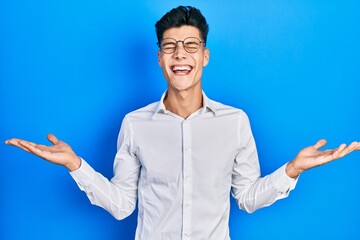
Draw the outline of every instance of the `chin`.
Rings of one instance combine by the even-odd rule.
[[[187,84],[185,83],[174,83],[174,81],[171,85],[171,89],[172,88],[177,91],[184,91],[192,89],[196,89],[199,84],[195,83],[192,82]]]

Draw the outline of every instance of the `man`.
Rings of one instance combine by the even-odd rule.
[[[203,68],[209,63],[210,52],[206,45],[208,24],[198,9],[182,6],[171,10],[156,23],[156,30],[159,44],[158,59],[168,86],[160,101],[125,115],[118,139],[118,149],[114,162],[114,177],[109,181],[73,152],[70,146],[49,133],[48,138],[54,145],[49,147],[18,139],[7,140],[7,144],[13,145],[35,154],[49,161],[66,167],[81,189],[85,192],[92,203],[102,207],[111,213],[116,219],[123,219],[132,213],[138,199],[138,224],[136,232],[136,239],[172,239],[229,239],[228,223],[230,208],[229,203],[230,191],[241,209],[252,212],[262,207],[270,205],[279,199],[286,197],[295,186],[298,175],[304,171],[342,157],[354,150],[360,150],[360,143],[354,142],[347,146],[343,144],[334,150],[318,151],[326,144],[326,140],[320,140],[314,145],[301,150],[295,158],[271,174],[261,178],[255,142],[252,135],[248,118],[243,111],[211,100],[202,91],[201,80]]]

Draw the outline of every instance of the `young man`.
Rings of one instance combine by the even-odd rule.
[[[241,209],[250,212],[271,204],[277,200],[286,197],[295,186],[299,174],[306,170],[332,161],[360,148],[360,143],[354,142],[348,146],[344,144],[333,150],[319,151],[327,142],[322,139],[314,145],[301,150],[296,158],[269,175],[261,178],[255,143],[246,114],[241,110],[210,100],[202,91],[201,80],[203,68],[209,63],[210,51],[206,47],[208,25],[200,11],[194,8],[181,6],[170,11],[155,24],[159,44],[158,59],[168,86],[160,101],[125,115],[118,139],[118,149],[114,163],[114,176],[110,181],[97,172],[84,160],[78,157],[67,144],[59,140],[49,133],[48,138],[54,145],[49,147],[17,139],[7,140],[7,144],[14,145],[54,163],[67,167],[80,188],[85,192],[92,203],[102,207],[111,213],[116,219],[123,219],[132,213],[138,199],[138,224],[136,232],[136,239],[154,240],[165,239],[229,239],[228,223],[230,207],[229,203],[230,191]]]

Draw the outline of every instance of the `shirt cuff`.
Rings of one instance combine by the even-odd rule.
[[[290,178],[286,173],[286,167],[287,163],[285,164],[277,170],[271,174],[271,181],[275,189],[276,189],[280,192],[287,192],[294,189],[298,181],[299,177],[299,176],[295,178]]]
[[[81,190],[82,190],[93,183],[93,180],[96,174],[96,172],[85,160],[81,158],[81,166],[77,170],[70,172],[69,172],[71,176],[75,181]]]

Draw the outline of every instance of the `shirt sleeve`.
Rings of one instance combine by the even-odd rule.
[[[101,174],[97,172],[83,159],[80,168],[70,173],[70,174],[76,182],[81,190],[84,191],[92,204],[99,206],[105,209],[117,219],[122,219],[130,215],[135,209],[137,197],[137,187],[140,168],[140,164],[136,156],[131,149],[132,143],[132,131],[126,119],[124,119],[118,138],[118,148],[114,163],[114,176],[110,181]]]
[[[267,176],[261,177],[260,167],[255,142],[251,130],[249,120],[246,114],[244,113],[240,121],[238,131],[239,141],[239,147],[237,155],[235,159],[232,176],[232,194],[240,208],[250,213],[260,208],[268,206],[280,199],[287,197],[290,191],[294,189],[299,178],[294,179],[290,178],[285,172],[286,164]]]

